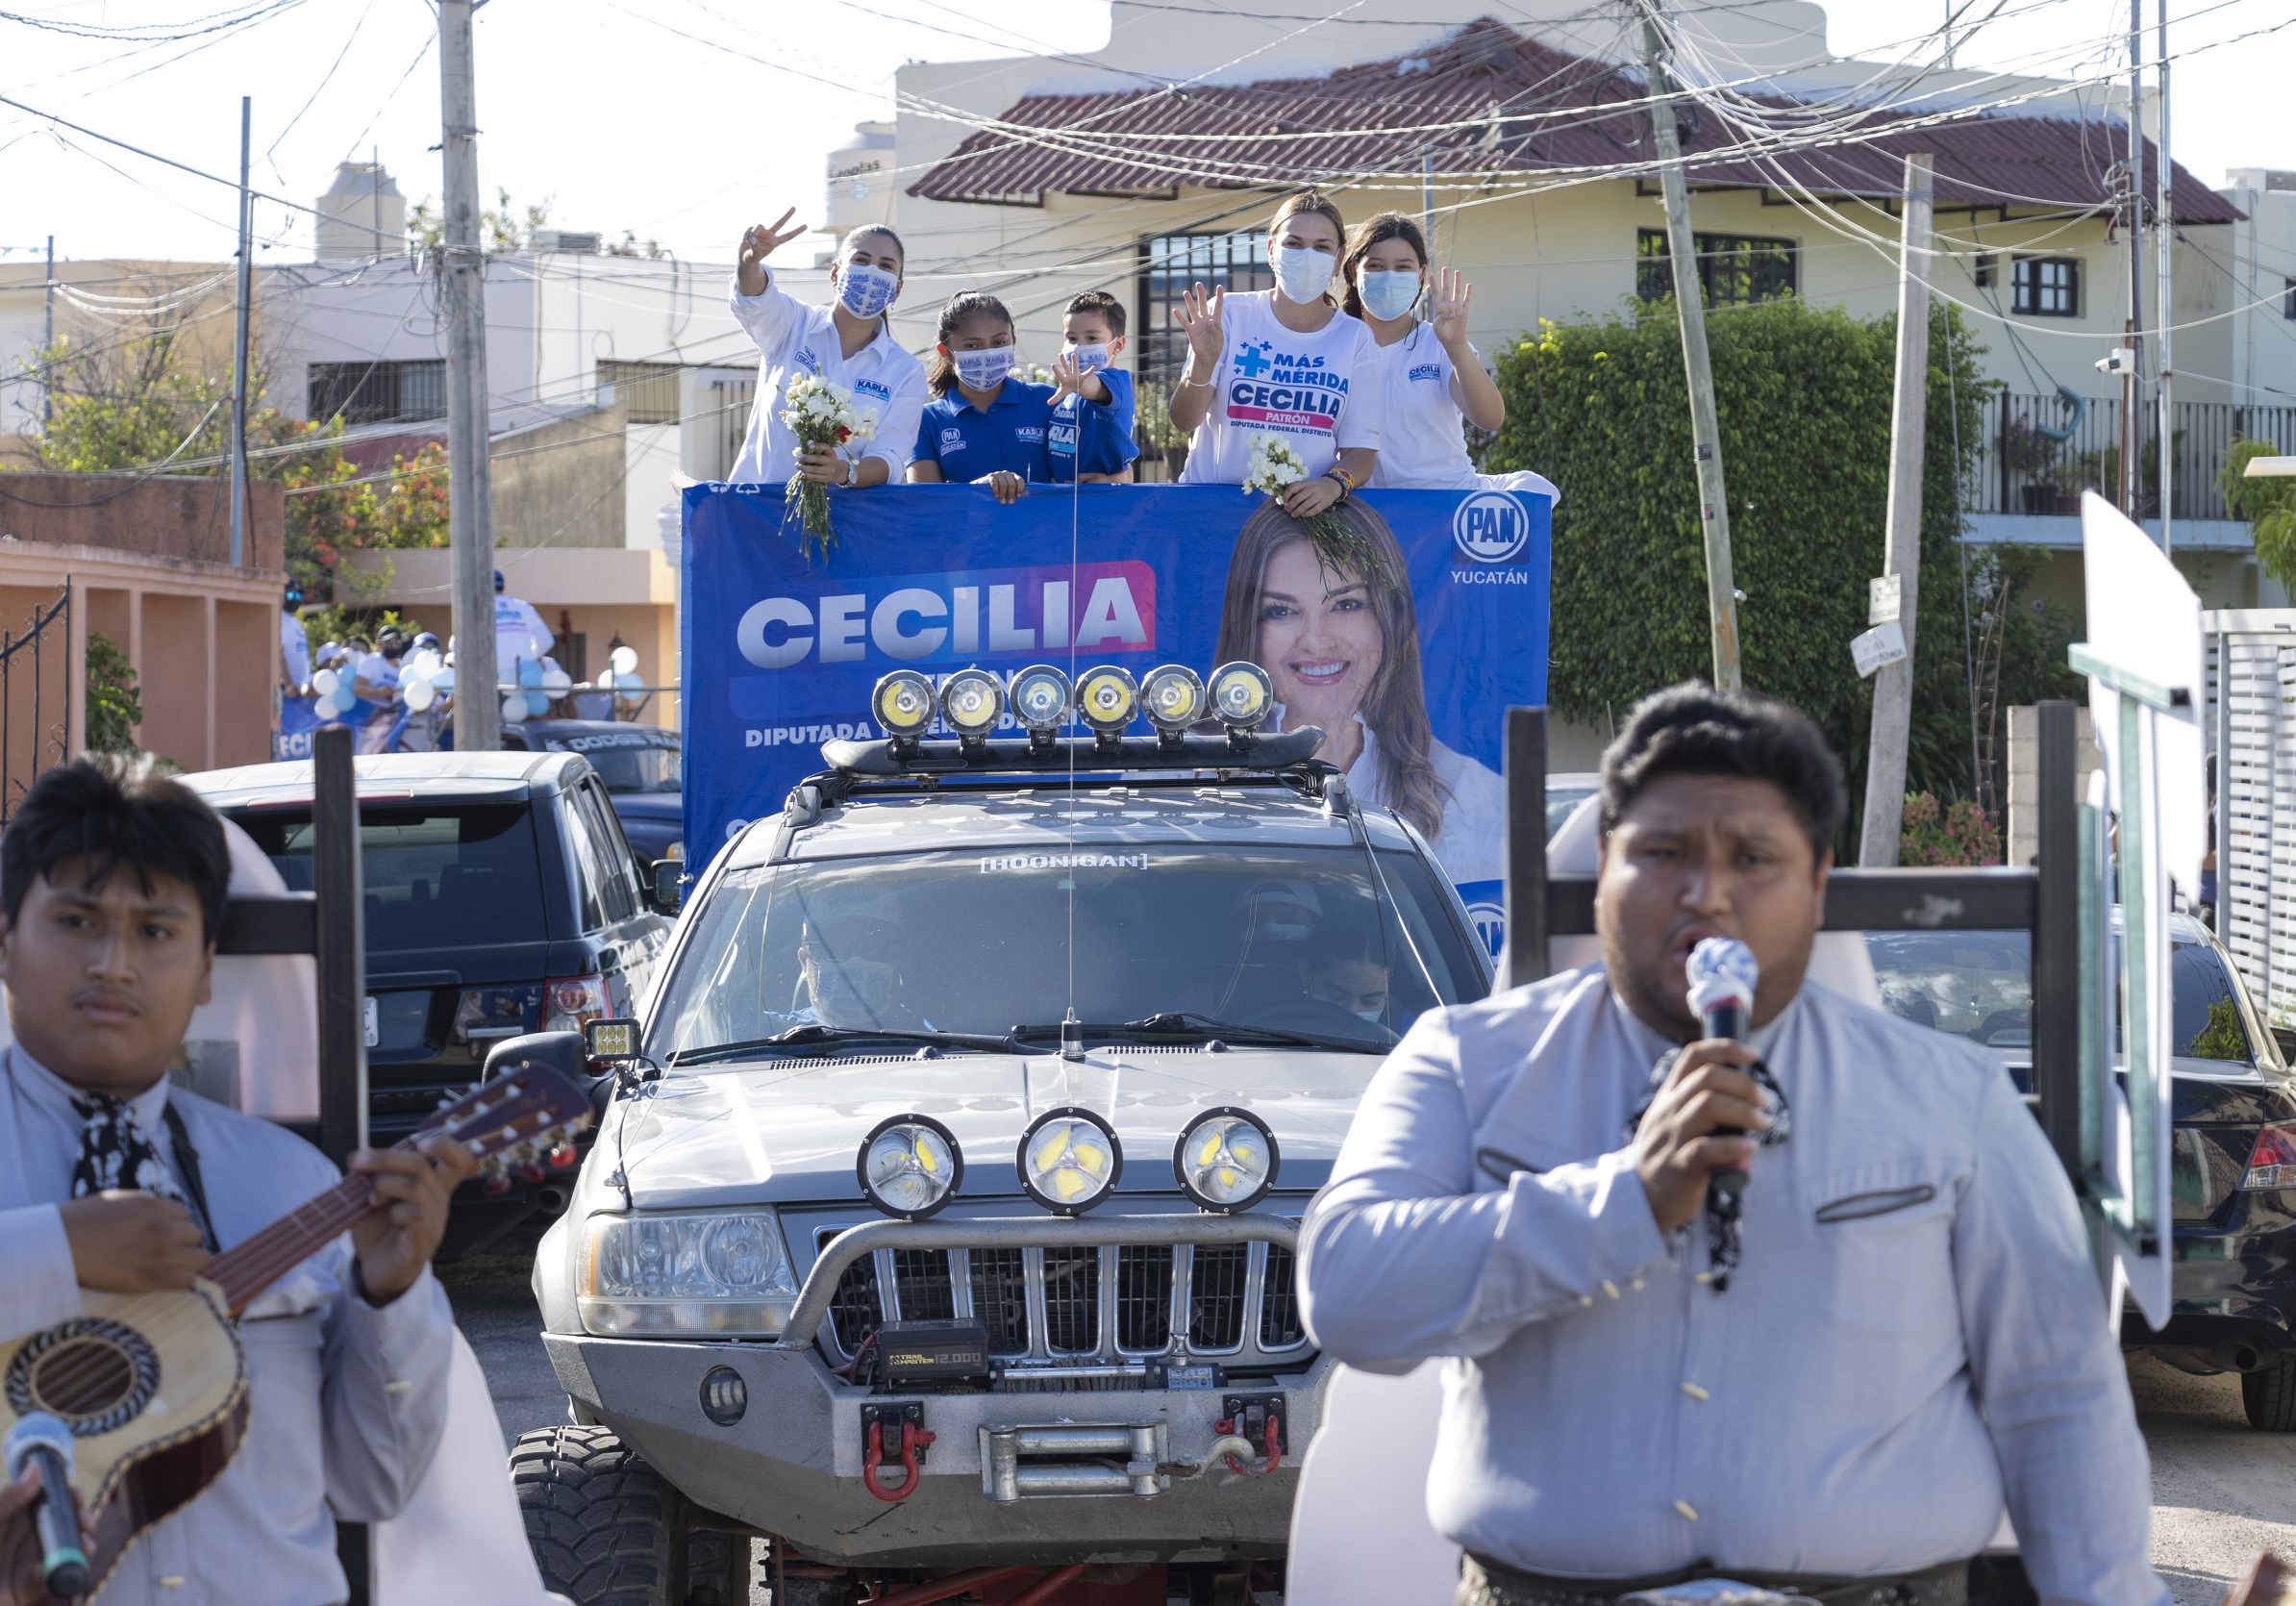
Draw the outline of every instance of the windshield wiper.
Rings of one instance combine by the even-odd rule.
[[[948,1032],[840,1026],[808,1022],[770,1037],[675,1052],[668,1059],[670,1066],[692,1065],[754,1056],[769,1049],[827,1045],[868,1041],[909,1042],[936,1047],[961,1047],[994,1053],[1038,1053],[1011,1037]]]
[[[1340,1051],[1387,1053],[1389,1043],[1218,1020],[1191,1012],[1165,1012],[1120,1023],[1086,1023],[1076,1029],[1084,1037],[1180,1037],[1332,1049]],[[1061,1023],[1015,1026],[1010,1036],[1016,1039],[1061,1035]]]

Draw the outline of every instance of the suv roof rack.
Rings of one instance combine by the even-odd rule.
[[[821,743],[821,755],[836,774],[851,781],[1083,773],[1226,770],[1273,772],[1295,769],[1310,761],[1325,740],[1322,729],[1305,726],[1287,732],[1036,740],[895,741],[839,740]]]

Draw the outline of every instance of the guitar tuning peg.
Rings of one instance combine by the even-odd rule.
[[[531,1162],[520,1163],[513,1170],[518,1179],[530,1184],[537,1183],[542,1180],[544,1173],[542,1167]]]
[[[511,1179],[506,1173],[494,1172],[487,1176],[482,1186],[482,1193],[488,1197],[500,1197],[509,1192],[511,1185]]]
[[[562,1142],[548,1151],[547,1160],[551,1167],[562,1170],[569,1168],[575,1165],[578,1155],[574,1145],[568,1142]]]
[[[440,1096],[436,1107],[438,1111],[444,1111],[450,1109],[456,1101],[452,1095]]]

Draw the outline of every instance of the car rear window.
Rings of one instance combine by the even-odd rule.
[[[530,812],[524,803],[417,808],[363,807],[361,812],[367,950],[373,952],[540,941],[547,937],[538,862]],[[233,816],[275,865],[291,890],[311,891],[312,828],[309,812],[264,810]]]

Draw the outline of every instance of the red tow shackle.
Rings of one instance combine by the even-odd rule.
[[[880,1484],[878,1475],[885,1458],[882,1422],[871,1421],[868,1431],[868,1448],[864,1466],[864,1485],[872,1495],[888,1502],[900,1502],[915,1493],[921,1474],[918,1457],[919,1449],[934,1443],[936,1436],[911,1421],[902,1424],[901,1463],[906,1474],[902,1484],[889,1490]]]

